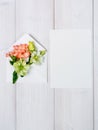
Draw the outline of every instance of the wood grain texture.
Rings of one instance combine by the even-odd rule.
[[[88,89],[69,89],[71,90],[67,89],[55,89],[55,129],[58,130],[93,130],[92,119],[93,119],[92,106],[92,99],[91,101],[92,93],[92,89],[89,89],[89,92]]]
[[[15,87],[13,85],[9,84],[7,84],[6,79],[6,61],[5,54],[7,47],[9,47],[15,39],[15,16],[14,18],[15,12],[15,1],[13,0],[1,0],[0,3],[0,44],[1,42],[0,47],[0,130],[15,130]]]
[[[53,130],[54,120],[54,114],[53,94],[53,90],[48,87],[49,86],[45,86],[42,84],[37,85],[26,83],[28,84],[17,84],[16,95],[16,99],[17,119],[17,129],[20,130]],[[52,27],[53,26],[52,15],[53,10],[52,9],[52,0],[41,0],[43,1],[37,0],[17,0],[16,3],[16,36],[17,38],[21,36],[24,32],[29,33],[34,36],[38,40],[47,48],[49,41],[49,31]]]
[[[34,129],[37,130],[53,130],[54,123],[53,120],[54,119],[53,115],[53,94],[52,89],[46,88],[46,86],[40,85],[39,87],[39,85],[34,87],[30,86],[17,86],[19,87],[17,91],[17,122],[17,129],[20,130],[24,129],[25,130],[30,130]]]
[[[0,31],[1,29],[0,34],[0,42],[3,44],[0,44],[0,50],[7,49],[15,40],[15,0],[1,0],[0,3]]]
[[[55,129],[58,130],[93,130],[93,88],[89,89],[83,88],[85,89],[61,89],[63,90],[57,89],[55,91]],[[58,29],[88,29],[92,31],[92,0],[55,0],[55,28]]]
[[[92,20],[92,0],[81,0],[83,1],[79,0],[55,0],[55,27],[58,29],[64,29],[68,28],[75,29],[73,28],[77,29],[75,28],[82,29],[87,29],[91,28],[92,24],[91,22]]]
[[[16,35],[16,39],[20,37],[24,32],[29,33],[36,37],[46,48],[48,48],[49,40],[49,30],[53,28],[53,18],[54,20],[54,25],[56,29],[64,29],[68,28],[73,29],[91,29],[92,23],[92,0],[43,0],[0,0],[0,44],[0,67],[0,83],[0,125],[0,130],[59,130],[93,130],[93,88],[89,89],[55,89],[55,104],[54,103],[54,90],[49,88],[49,86],[39,85],[40,86],[28,84],[17,84],[16,91],[16,96],[15,93],[15,86],[6,83],[6,60],[4,56],[5,50],[15,41],[15,33]],[[95,8],[94,12],[95,20],[94,18],[95,24],[94,28],[95,30],[95,37],[94,35],[95,43],[95,130],[98,129],[98,99],[98,89],[97,84],[98,72],[97,68],[98,64],[97,62],[98,48],[97,41],[98,43],[98,23],[97,12],[98,1],[94,0],[95,2]],[[54,1],[55,1],[55,9],[53,12],[53,5]],[[55,123],[54,120],[54,114],[55,116]],[[15,113],[16,115],[16,121],[15,118]],[[14,101],[16,97],[16,102]],[[16,108],[14,107],[16,103]],[[53,128],[55,124],[55,129]],[[55,14],[52,13],[55,12]],[[16,27],[16,32],[15,30]],[[55,105],[55,109],[54,106]]]
[[[30,33],[32,35],[38,40],[46,47],[48,46],[49,40],[49,33],[50,29],[54,28],[53,27],[53,9],[52,9],[53,7],[52,2],[53,4],[53,0],[41,0],[43,1],[36,0],[38,1],[34,0],[24,0],[26,1],[21,0],[17,0],[16,5],[16,33],[17,35],[15,36],[20,37],[23,33],[27,32],[25,33]]]

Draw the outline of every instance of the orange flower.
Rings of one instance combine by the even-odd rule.
[[[6,52],[6,57],[14,56],[19,59],[22,59],[20,58],[24,59],[28,58],[30,56],[29,47],[28,49],[28,44],[21,44],[19,45],[15,45],[13,46],[13,50],[7,53]]]

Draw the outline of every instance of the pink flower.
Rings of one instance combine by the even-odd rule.
[[[6,57],[14,56],[19,59],[25,59],[29,57],[30,56],[29,47],[28,49],[28,44],[21,44],[19,45],[15,45],[13,46],[13,50],[7,53],[6,52]]]

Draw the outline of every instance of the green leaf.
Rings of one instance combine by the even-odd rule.
[[[16,71],[14,71],[13,74],[13,84],[15,84],[18,78],[18,75]]]
[[[30,54],[28,61],[27,60],[26,64],[30,64],[31,55]]]
[[[32,52],[36,50],[36,47],[33,41],[29,41],[29,48],[30,52]]]
[[[15,62],[17,61],[17,58],[15,56],[11,56],[12,61]]]
[[[11,65],[13,65],[13,61],[9,60],[11,61],[9,61]]]
[[[42,50],[44,51],[40,51],[40,55],[43,56],[46,54],[46,50]]]
[[[25,77],[21,75],[20,77]]]
[[[18,59],[14,56],[9,57],[12,59],[9,61],[12,66],[17,60]]]

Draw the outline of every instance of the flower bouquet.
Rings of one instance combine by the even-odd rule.
[[[13,77],[12,80],[13,84],[15,84],[19,77],[23,77],[27,75],[30,70],[30,69],[32,65],[32,64],[36,64],[37,66],[37,64],[41,65],[44,60],[44,55],[46,54],[46,50],[38,50],[38,49],[33,41],[30,41],[27,43],[16,45],[14,45],[12,50],[10,52],[6,53],[6,57],[9,57],[10,60],[9,61],[11,65],[12,65],[14,69],[13,73]]]

